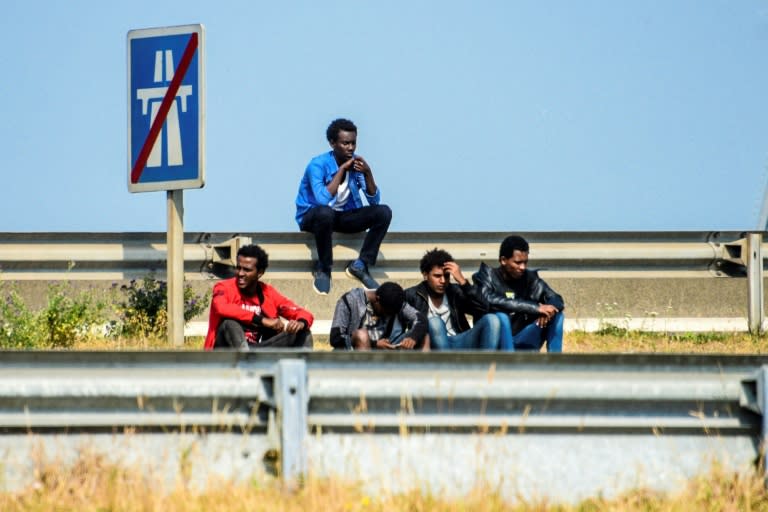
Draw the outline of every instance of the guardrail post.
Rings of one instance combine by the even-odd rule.
[[[209,264],[210,265],[218,264],[233,267],[237,266],[237,254],[240,248],[244,246],[252,243],[252,238],[245,236],[236,236],[229,239],[224,242],[213,245],[213,250]]]
[[[277,409],[281,448],[280,459],[281,474],[285,483],[291,487],[301,481],[306,474],[307,468],[306,436],[308,427],[307,419],[308,397],[306,361],[297,359],[285,359],[277,362],[275,372],[274,390]]]
[[[752,334],[762,334],[764,321],[763,272],[762,241],[762,233],[749,233],[747,246],[748,250],[747,265],[748,289],[748,319],[749,329]]]
[[[764,487],[768,488],[768,466],[766,463],[766,449],[768,441],[768,395],[767,391],[768,379],[768,366],[763,365],[757,373],[755,377],[756,384],[755,387],[755,399],[758,411],[762,416],[761,431],[761,436],[759,442],[759,450],[761,465],[763,472]]]

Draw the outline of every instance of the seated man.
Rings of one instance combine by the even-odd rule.
[[[552,290],[536,271],[528,269],[529,244],[521,236],[511,235],[504,239],[500,247],[499,258],[500,266],[494,269],[482,263],[478,272],[473,275],[473,280],[488,303],[491,311],[496,313],[502,323],[501,350],[539,350],[546,340],[548,352],[562,352],[564,302],[561,296]]]
[[[344,293],[337,303],[331,327],[330,342],[335,349],[354,350],[387,349],[387,350],[429,348],[424,344],[427,328],[424,316],[405,302],[405,293],[398,283],[386,282],[374,290],[356,288]]]
[[[204,345],[205,350],[225,348],[244,349],[299,347],[312,348],[312,339],[310,328],[313,322],[313,315],[280,294],[275,288],[260,280],[268,265],[268,255],[259,245],[247,245],[240,248],[237,254],[237,263],[235,277],[221,281],[214,286],[212,296],[208,330]],[[284,322],[281,317],[289,321]]]
[[[367,230],[358,258],[347,265],[346,274],[357,279],[368,289],[375,289],[379,285],[369,274],[368,267],[375,265],[380,246],[387,232],[391,219],[391,211],[388,206],[379,204],[381,195],[369,165],[363,157],[354,153],[356,148],[357,128],[351,121],[344,119],[335,119],[328,128],[326,134],[332,150],[313,158],[306,167],[296,198],[296,220],[301,230],[314,234],[318,260],[314,272],[314,290],[320,294],[328,294],[331,288],[332,250],[332,232],[357,233]],[[364,207],[360,195],[361,191],[370,205]]]
[[[479,290],[464,277],[459,266],[448,252],[435,248],[424,255],[419,263],[423,279],[421,283],[406,290],[406,301],[427,317],[431,348],[439,350],[495,350],[499,347],[500,329],[500,320],[496,315],[488,314],[488,305],[482,297]],[[474,325],[471,329],[465,315],[472,315],[475,319]],[[449,282],[452,276],[457,284]]]

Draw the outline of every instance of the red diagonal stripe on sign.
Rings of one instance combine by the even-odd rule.
[[[190,64],[198,45],[198,35],[196,32],[191,34],[190,39],[185,49],[180,62],[174,73],[174,77],[171,82],[165,95],[146,139],[131,172],[131,183],[137,183],[146,165],[150,153],[165,122],[172,103],[174,101],[181,83],[189,68]]]

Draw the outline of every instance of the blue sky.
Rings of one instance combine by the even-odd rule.
[[[371,164],[386,203],[394,209],[392,231],[748,230],[756,227],[766,187],[768,155],[768,3],[759,1],[454,1],[450,0],[285,2],[135,1],[130,2],[5,0],[0,21],[0,166],[4,182],[0,202],[0,231],[163,231],[167,228],[164,192],[129,193],[127,189],[126,33],[132,29],[201,23],[206,27],[206,187],[184,192],[186,231],[239,232],[296,231],[293,202],[299,180],[309,158],[328,149],[323,132],[332,118],[349,117],[359,126],[358,151]]]

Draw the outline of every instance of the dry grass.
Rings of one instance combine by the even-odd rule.
[[[696,353],[703,354],[712,353],[735,354],[762,354],[768,352],[768,340],[765,336],[761,337],[743,333],[692,333],[672,334],[625,331],[617,329],[604,333],[595,333],[573,332],[565,334],[564,351],[575,353]]]
[[[705,476],[693,480],[673,494],[664,494],[644,489],[635,490],[611,499],[596,497],[574,505],[555,504],[545,500],[508,502],[498,493],[488,489],[477,489],[460,499],[452,500],[416,491],[401,495],[367,495],[361,486],[335,480],[310,478],[301,489],[295,492],[286,491],[275,480],[238,483],[227,481],[212,482],[204,489],[195,489],[182,480],[169,489],[160,489],[156,478],[139,469],[115,465],[96,455],[88,455],[68,466],[55,462],[38,464],[34,484],[18,492],[0,493],[0,511],[287,511],[481,511],[629,511],[768,511],[768,496],[760,476],[730,473],[716,466]],[[564,347],[568,353],[590,353],[766,353],[766,339],[739,333],[733,334],[713,333],[674,335],[616,330],[602,333],[571,332],[566,334]],[[80,350],[169,349],[165,339],[150,340],[105,340],[79,345]],[[201,350],[202,338],[188,339],[182,350]],[[327,338],[320,336],[316,338],[316,350],[329,350]]]
[[[183,346],[179,347],[175,347],[169,344],[167,338],[146,337],[144,338],[110,338],[99,337],[76,343],[71,348],[75,350],[114,350],[118,351],[123,350],[182,350],[199,351],[203,349],[204,338],[200,337],[194,337],[186,338]]]
[[[564,336],[564,351],[571,353],[694,353],[761,354],[768,353],[768,338],[755,336],[745,333],[693,333],[671,334],[612,329],[602,333],[570,332]],[[203,350],[203,337],[193,337],[185,339],[185,344],[180,348],[171,347],[165,339],[154,338],[138,339],[115,339],[99,338],[77,343],[73,348],[77,350],[165,350],[169,349],[188,350]],[[331,350],[327,335],[316,335],[314,350],[323,351]]]
[[[57,462],[38,463],[35,482],[23,491],[0,493],[0,510],[9,512],[20,511],[263,511],[301,512],[306,511],[476,511],[480,512],[503,511],[681,511],[698,510],[721,511],[768,511],[768,497],[760,478],[729,473],[715,466],[708,475],[693,480],[673,496],[640,489],[613,499],[594,498],[575,505],[561,505],[540,501],[505,501],[498,493],[484,489],[477,489],[461,499],[449,500],[419,492],[397,495],[371,496],[362,491],[362,487],[325,479],[310,479],[296,492],[287,491],[275,481],[240,483],[214,481],[204,490],[194,490],[184,482],[179,482],[171,489],[160,489],[156,479],[138,469],[117,466],[96,455],[86,455],[67,467]]]

